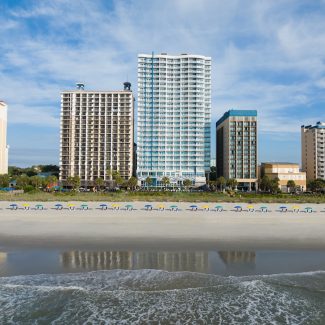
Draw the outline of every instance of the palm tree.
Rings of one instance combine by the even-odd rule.
[[[227,181],[227,185],[233,190],[237,187],[238,183],[236,179],[232,178]]]
[[[148,177],[145,179],[145,182],[147,186],[147,190],[148,190],[150,185],[152,185],[153,181],[153,180],[150,176],[146,176]]]
[[[292,180],[288,180],[287,185],[287,187],[288,191],[293,192],[295,190],[296,186],[295,182]]]
[[[95,180],[95,184],[98,190],[102,189],[101,188],[104,184],[104,179],[100,177]]]
[[[79,189],[81,181],[80,182],[80,177],[78,176],[71,176],[67,178],[67,184],[72,187],[72,190],[77,191],[75,190]]]
[[[138,183],[138,179],[136,177],[132,176],[128,181],[127,183],[129,187],[133,190],[134,190]]]
[[[216,183],[219,187],[222,192],[223,189],[226,184],[226,179],[222,176],[221,176],[217,178]]]
[[[165,187],[166,190],[167,185],[170,184],[170,181],[168,177],[167,176],[163,176],[165,177],[162,177],[161,182]]]
[[[188,190],[188,188],[192,185],[192,181],[189,179],[185,179],[183,182],[184,187]]]

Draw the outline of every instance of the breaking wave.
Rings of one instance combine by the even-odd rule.
[[[73,274],[18,276],[0,278],[0,324],[325,324],[325,271],[318,272],[241,277],[225,277],[214,275],[186,272],[170,272],[155,270],[112,270]]]

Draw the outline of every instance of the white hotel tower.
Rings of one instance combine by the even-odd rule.
[[[153,181],[152,186],[162,186],[161,178],[166,175],[170,180],[170,185],[174,187],[182,185],[183,180],[189,179],[197,186],[205,184],[205,175],[210,169],[210,134],[211,112],[211,58],[199,55],[184,54],[180,55],[168,55],[163,53],[158,55],[150,54],[138,54],[138,148],[137,152],[138,156],[137,175],[142,185],[145,185],[145,179],[149,176]]]

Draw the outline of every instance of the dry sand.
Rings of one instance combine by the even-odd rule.
[[[54,209],[55,203],[42,203],[46,209],[42,211],[20,209],[13,211],[7,209],[12,202],[0,202],[0,247],[56,247],[75,248],[79,247],[100,248],[110,247],[121,248],[147,247],[159,249],[161,247],[189,247],[259,249],[325,249],[325,211],[325,205],[300,205],[301,209],[307,206],[313,207],[317,212],[313,213],[297,212],[290,212],[282,213],[278,211],[279,204],[267,204],[272,212],[263,213],[259,212],[237,212],[233,211],[234,204],[222,204],[226,211],[221,212],[211,211],[188,211],[190,203],[176,203],[182,210],[177,212],[169,211],[143,211],[145,202],[136,202],[131,204],[137,209],[133,211],[117,210],[98,210],[99,203],[89,203],[90,210],[86,211],[65,209],[58,211]],[[197,204],[200,209],[207,204],[211,209],[216,205],[203,203]],[[150,203],[156,208],[162,203]],[[30,203],[30,208],[34,207],[36,203]],[[246,209],[247,205],[243,203],[242,208]],[[166,208],[174,204],[167,203]],[[291,211],[293,205],[287,205]],[[120,202],[121,208],[126,205]],[[259,203],[256,208],[264,205]],[[81,207],[79,202],[76,207]],[[64,203],[65,208],[69,205]]]

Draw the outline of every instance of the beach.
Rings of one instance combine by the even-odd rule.
[[[164,211],[145,211],[146,202],[132,202],[132,211],[122,210],[128,203],[120,203],[116,210],[111,209],[111,204],[107,203],[108,210],[99,209],[100,203],[87,203],[89,210],[80,210],[81,202],[69,202],[74,210],[68,210],[68,204],[63,204],[64,210],[55,210],[55,203],[42,203],[45,210],[34,210],[35,203],[29,203],[28,210],[24,210],[21,203],[18,210],[12,210],[8,209],[10,202],[0,202],[0,247],[65,247],[69,248],[80,247],[89,248],[93,247],[98,248],[107,246],[119,248],[138,247],[175,247],[210,247],[241,249],[325,249],[325,214],[323,205],[300,205],[300,212],[292,212],[292,206],[287,205],[289,212],[280,212],[279,207],[284,206],[277,204],[267,204],[269,212],[254,211],[264,204],[256,206],[252,212],[247,211],[237,212],[233,204],[222,204],[223,212],[213,211],[214,204],[196,203],[199,211],[192,211],[189,203],[167,203]],[[175,204],[180,211],[171,211],[166,209]],[[305,212],[304,207],[309,207],[317,212]],[[154,210],[162,203],[151,203]],[[242,209],[246,210],[247,205],[243,204]]]
[[[323,324],[325,320],[325,230],[325,214],[323,205],[302,205],[298,206],[274,204],[252,206],[247,204],[241,204],[242,212],[237,204],[220,204],[194,203],[198,210],[189,203],[164,203],[164,211],[158,211],[163,203],[129,202],[109,203],[92,202],[86,203],[76,202],[62,203],[62,210],[56,210],[58,202],[38,203],[18,202],[18,210],[11,210],[11,202],[0,202],[0,295],[2,299],[0,323],[22,324],[39,322],[69,324],[93,323],[128,324],[147,324],[152,323],[175,324],[181,319],[184,324],[204,323],[209,324],[269,324]],[[261,206],[267,206],[267,212],[262,212]],[[40,207],[45,210],[35,210],[36,204]],[[126,210],[127,205],[133,209]]]

